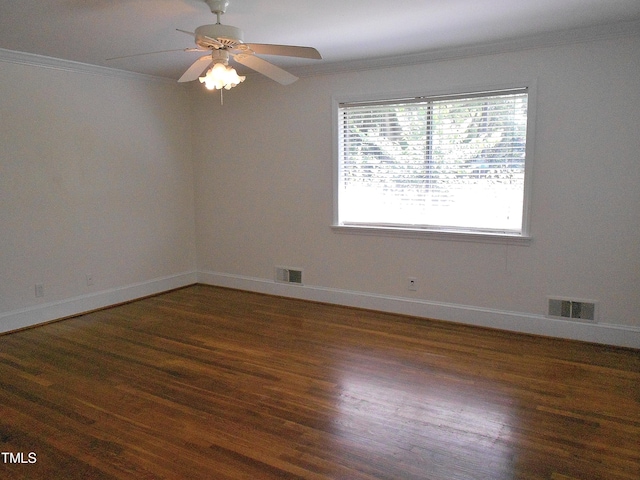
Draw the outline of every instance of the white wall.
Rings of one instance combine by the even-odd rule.
[[[0,332],[151,294],[196,281],[541,334],[640,347],[640,102],[640,36],[628,37],[384,69],[306,77],[287,88],[255,76],[225,94],[225,103],[197,85],[187,90],[172,83],[67,64],[53,68],[0,61]],[[531,79],[537,80],[537,114],[531,220],[532,245],[526,246],[342,234],[332,231],[332,98],[353,95],[484,86]],[[550,320],[544,317],[548,295],[599,301],[601,321],[595,325]],[[297,287],[273,283],[275,265],[303,268],[305,286]],[[418,278],[418,292],[407,292],[406,277]],[[36,299],[33,285],[43,283],[45,296]],[[94,285],[87,285],[86,275],[92,274]]]
[[[483,325],[607,342],[602,329],[545,319],[548,295],[598,301],[601,321],[617,338],[632,337],[619,343],[640,346],[640,139],[640,37],[625,37],[394,68],[332,74],[303,79],[286,87],[252,77],[226,94],[223,107],[218,96],[195,90],[194,110],[197,121],[194,139],[198,265],[202,280],[211,283],[425,315],[473,323],[480,315]],[[413,91],[422,87],[426,93],[451,88],[484,86],[531,79],[537,80],[537,115],[531,213],[532,244],[525,246],[339,234],[332,231],[332,97]],[[303,268],[305,286],[286,288],[272,284],[276,264]],[[407,292],[406,278],[418,278],[418,292]]]
[[[171,83],[109,72],[82,71],[82,66],[60,63],[61,69],[2,61],[0,78],[0,332],[151,293],[195,279],[194,213],[189,104],[187,91]],[[35,298],[34,284],[44,285],[44,297]],[[92,275],[94,285],[87,285],[86,274]]]

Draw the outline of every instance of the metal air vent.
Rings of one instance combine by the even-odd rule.
[[[560,298],[548,298],[548,316],[557,318],[578,320],[583,321],[596,322],[597,314],[596,302],[587,300],[576,300]]]
[[[280,283],[286,283],[302,285],[302,270],[293,268],[283,267],[276,267],[276,281]]]

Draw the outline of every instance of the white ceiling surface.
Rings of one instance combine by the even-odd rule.
[[[532,42],[593,32],[604,35],[608,31],[640,29],[640,0],[276,0],[232,0],[221,22],[244,30],[244,42],[316,46],[324,60],[308,60],[269,56],[262,57],[297,74],[312,74],[350,65],[361,68],[368,63],[393,64],[421,56],[481,45],[506,45],[528,39]],[[176,79],[202,54],[182,51],[161,53],[109,60],[114,57],[194,47],[193,38],[175,29],[193,31],[200,25],[215,23],[215,17],[202,0],[0,0],[0,48],[169,78]]]

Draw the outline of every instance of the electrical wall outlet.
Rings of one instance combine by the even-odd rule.
[[[407,280],[408,290],[411,291],[417,291],[417,279],[412,277],[409,277]]]

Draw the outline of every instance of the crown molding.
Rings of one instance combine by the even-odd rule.
[[[524,37],[501,41],[436,49],[424,52],[386,57],[322,63],[298,67],[292,67],[287,70],[300,77],[308,77],[321,75],[395,67],[416,65],[434,62],[521,51],[525,50],[567,45],[632,36],[640,35],[640,20],[636,20],[578,28],[545,34]]]
[[[9,50],[0,48],[0,62],[11,63],[30,66],[97,76],[123,78],[159,83],[170,84],[176,84],[175,80],[163,77],[154,76],[106,67],[68,60],[24,52]]]
[[[293,74],[300,77],[308,77],[340,73],[406,66],[481,56],[566,45],[631,36],[640,35],[640,19],[610,24],[604,24],[494,42],[470,45],[462,45],[403,55],[346,60],[331,62],[321,62],[317,64],[286,68]],[[176,84],[175,80],[170,78],[139,73],[29,53],[0,48],[0,62],[12,63],[92,75],[132,79],[167,84]]]

